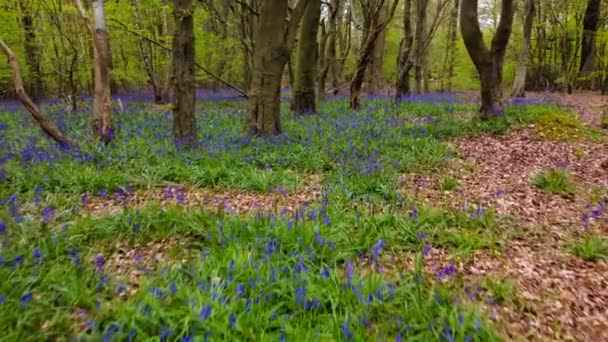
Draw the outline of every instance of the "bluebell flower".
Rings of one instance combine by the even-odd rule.
[[[39,248],[35,248],[33,252],[34,262],[34,264],[37,264],[41,262],[42,258],[42,254],[40,249]]]
[[[207,320],[210,316],[212,312],[212,308],[210,304],[206,304],[208,305],[203,306],[201,310],[199,315],[203,320]]]
[[[101,198],[105,198],[107,195],[107,190],[105,189],[101,189],[100,191],[99,189],[98,196]]]
[[[0,234],[5,234],[7,230],[8,225],[7,221],[3,220],[4,221],[0,221]]]
[[[52,207],[48,206],[44,207],[42,213],[43,222],[47,223],[51,221],[54,217],[54,210]]]
[[[170,336],[173,335],[174,331],[169,327],[170,328],[166,328],[162,326],[160,326],[160,332],[161,330],[160,336],[160,340],[163,341],[167,341]]]
[[[176,283],[174,282],[172,282],[169,287],[168,292],[169,290],[169,293],[173,295],[177,293],[178,289]]]
[[[126,289],[127,288],[123,285],[118,285],[116,291],[117,295],[121,295]]]
[[[190,334],[183,336],[180,340],[180,342],[193,342],[195,341],[194,338],[192,334]]]
[[[329,215],[325,215],[323,222],[323,225],[329,225],[331,221],[331,219]]]
[[[6,298],[6,295],[1,295],[0,298],[0,305],[1,305],[5,302]]]
[[[99,271],[103,268],[105,261],[102,255],[101,254],[97,254],[95,258],[95,263],[98,271]]]
[[[326,279],[330,277],[330,272],[328,268],[326,267],[324,267],[321,273],[321,277]]]
[[[82,264],[79,257],[79,253],[77,249],[76,248],[72,248],[70,251],[70,255],[74,264],[79,267],[83,266],[82,265]]]
[[[12,268],[19,266],[23,263],[23,256],[18,256],[13,259]]]
[[[236,317],[234,313],[230,313],[229,318],[229,325],[230,329],[235,329]]]
[[[251,309],[251,298],[247,298],[246,301],[245,310],[247,314],[249,314]]]
[[[242,284],[238,284],[235,290],[237,299],[239,297],[240,297],[244,296],[245,292],[245,286]]]
[[[353,340],[353,333],[350,329],[348,322],[349,321],[344,321],[344,322],[342,325],[342,334],[345,340]]]
[[[32,301],[33,297],[33,294],[30,292],[28,292],[21,296],[20,301],[22,305],[28,304]]]

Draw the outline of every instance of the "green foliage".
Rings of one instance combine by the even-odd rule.
[[[590,261],[594,261],[602,259],[608,259],[608,242],[602,237],[595,234],[586,234],[583,241],[573,243],[570,247],[570,252],[575,255],[585,260]]]
[[[499,303],[514,303],[517,299],[517,291],[516,282],[512,279],[498,279],[493,277],[489,277],[484,279],[483,284],[483,288],[489,292],[491,297],[494,302]]]
[[[576,193],[576,187],[571,178],[570,174],[565,169],[559,168],[553,168],[555,169],[544,170],[538,173],[533,177],[532,184],[537,187],[552,193],[560,195],[570,195]]]
[[[535,133],[541,137],[553,140],[565,140],[570,141],[583,139],[587,135],[588,131],[579,120],[569,113],[559,112],[543,115],[535,120]]]
[[[458,185],[458,181],[454,178],[450,176],[446,176],[448,177],[444,177],[441,183],[441,189],[447,191],[452,191],[457,189],[459,184]]]

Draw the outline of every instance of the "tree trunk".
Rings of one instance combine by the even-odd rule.
[[[601,0],[588,0],[584,17],[583,30],[581,56],[580,71],[582,74],[586,74],[594,72],[596,67],[595,48],[595,38],[599,22]]]
[[[106,144],[110,142],[114,135],[111,124],[111,99],[110,86],[109,63],[110,63],[109,52],[108,37],[106,28],[103,4],[103,0],[92,0],[93,14],[93,23],[89,18],[82,4],[81,0],[76,0],[77,8],[89,29],[93,38],[94,91],[93,102],[93,134]]]
[[[291,108],[295,112],[299,114],[308,114],[316,112],[315,84],[318,48],[317,45],[317,34],[321,13],[321,6],[320,2],[312,2],[307,7],[303,16],[299,36],[297,58]]]
[[[525,97],[525,90],[527,69],[529,61],[530,45],[531,36],[534,17],[535,7],[534,0],[526,0],[523,30],[523,37],[518,58],[518,62],[516,74],[513,86],[512,95],[514,97]]]
[[[422,93],[422,86],[424,63],[424,59],[427,31],[426,27],[428,3],[428,0],[416,0],[416,24],[414,52],[414,59],[415,89],[416,93]]]
[[[292,11],[289,22],[286,20],[288,12],[288,2],[283,0],[265,0],[261,9],[259,22],[254,36],[255,46],[253,54],[253,62],[252,77],[248,99],[248,113],[246,124],[249,134],[270,136],[281,133],[280,116],[280,96],[281,78],[286,64],[289,58],[299,23],[309,3],[315,3],[310,0],[299,0],[296,6]]]
[[[450,23],[450,31],[448,47],[447,61],[448,65],[447,85],[447,89],[450,93],[453,89],[453,83],[454,73],[456,61],[457,45],[456,46],[457,40],[458,13],[460,4],[459,0],[454,0],[454,5],[452,9]]]
[[[93,128],[95,133],[103,142],[108,143],[112,140],[113,134],[111,124],[111,105],[110,82],[109,68],[110,62],[108,38],[105,21],[103,4],[103,0],[92,0],[94,23],[94,39],[95,89],[93,105],[94,109],[94,119]]]
[[[398,101],[402,99],[402,97],[410,95],[410,71],[413,65],[412,51],[413,41],[413,32],[411,22],[411,16],[412,0],[404,0],[404,12],[403,16],[404,36],[400,43],[399,53],[397,63],[397,75],[395,100]]]
[[[370,61],[376,41],[380,33],[387,27],[395,12],[399,0],[394,0],[390,10],[389,14],[383,22],[378,22],[379,13],[384,5],[384,0],[378,0],[370,10],[369,16],[370,18],[369,26],[363,40],[362,48],[360,52],[356,67],[355,72],[350,84],[350,108],[355,110],[360,108],[361,100],[361,89],[364,79],[366,69]]]
[[[382,30],[377,38],[369,65],[368,72],[367,91],[371,94],[376,94],[382,91],[382,87],[384,82],[383,71],[384,58],[386,43],[386,30]],[[378,22],[384,22],[388,14],[389,7],[388,9],[389,2],[387,0],[382,7],[379,14]]]
[[[164,103],[164,100],[162,92],[155,75],[154,68],[152,61],[152,48],[151,44],[148,40],[142,39],[138,39],[138,47],[141,59],[142,59],[145,72],[148,76],[149,82],[152,88],[154,96],[155,103],[160,104]],[[138,31],[143,31],[143,26],[140,18],[137,0],[129,0],[133,10],[134,22],[135,26]]]
[[[320,42],[318,48],[316,49],[318,54],[317,59],[317,67],[318,71],[317,80],[317,96],[319,100],[325,100],[326,96],[326,83],[329,70],[330,66],[329,62],[330,58],[329,55],[331,54],[330,49],[328,42],[330,38],[331,30],[331,23],[330,26],[330,32],[327,32],[326,26],[323,20],[320,25],[321,27]],[[335,49],[335,43],[334,46]]]
[[[34,119],[46,134],[64,148],[74,147],[78,145],[63,135],[61,131],[48,121],[40,112],[38,108],[25,91],[17,59],[11,49],[6,45],[4,41],[0,39],[0,49],[4,52],[7,57],[12,70],[12,76],[15,89],[16,95],[19,100],[31,114]]]
[[[173,131],[175,142],[178,146],[195,147],[197,143],[196,123],[195,112],[196,89],[194,71],[195,54],[193,16],[193,5],[192,0],[174,0],[174,14],[175,30],[172,47],[172,60],[174,101],[173,106]]]
[[[28,1],[24,0],[20,0],[19,3],[22,15],[21,20],[24,32],[24,46],[26,63],[28,67],[29,84],[28,91],[34,101],[39,101],[43,95],[44,88],[40,65],[40,50],[36,41],[36,36],[32,12],[32,4]]]
[[[461,31],[466,48],[479,74],[481,83],[481,102],[480,114],[482,119],[486,119],[502,112],[502,68],[507,44],[511,33],[514,11],[513,0],[502,0],[500,19],[496,32],[492,40],[490,49],[487,48],[484,42],[478,19],[478,5],[477,0],[462,0],[460,21],[461,27]]]

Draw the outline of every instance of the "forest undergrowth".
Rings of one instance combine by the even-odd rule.
[[[368,98],[360,110],[351,111],[347,99],[339,97],[320,103],[317,115],[297,116],[283,109],[283,134],[267,138],[249,137],[242,132],[245,101],[201,91],[197,111],[199,147],[191,150],[177,148],[172,139],[170,111],[134,96],[124,98],[115,112],[116,135],[110,145],[97,144],[90,138],[89,109],[70,114],[57,105],[47,104],[42,108],[61,130],[81,144],[79,149],[60,148],[47,139],[21,108],[8,102],[0,105],[0,278],[0,328],[6,340],[51,340],[81,337],[109,340],[337,340],[488,341],[510,339],[548,340],[606,338],[608,297],[607,268],[608,250],[608,150],[602,129],[580,119],[572,109],[545,99],[513,100],[503,111],[487,121],[476,119],[476,105],[461,94],[435,93],[412,96],[397,104],[385,97]]]

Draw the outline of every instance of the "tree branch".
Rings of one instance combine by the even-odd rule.
[[[120,25],[120,27],[114,27],[124,31],[125,32],[132,34],[142,39],[147,41],[163,50],[170,52],[171,48],[166,47],[161,43],[128,28],[128,26],[121,22],[115,19],[110,19],[108,20],[116,23]],[[208,75],[219,82],[236,91],[242,97],[246,99],[248,98],[247,93],[243,90],[229,82],[216,75],[201,65],[195,62],[194,65]]]
[[[30,113],[34,119],[45,133],[52,139],[63,147],[75,147],[78,145],[75,142],[64,136],[62,132],[45,118],[40,112],[36,105],[25,91],[17,59],[12,51],[0,37],[0,48],[7,57],[12,70],[12,75],[16,94],[19,100]]]

